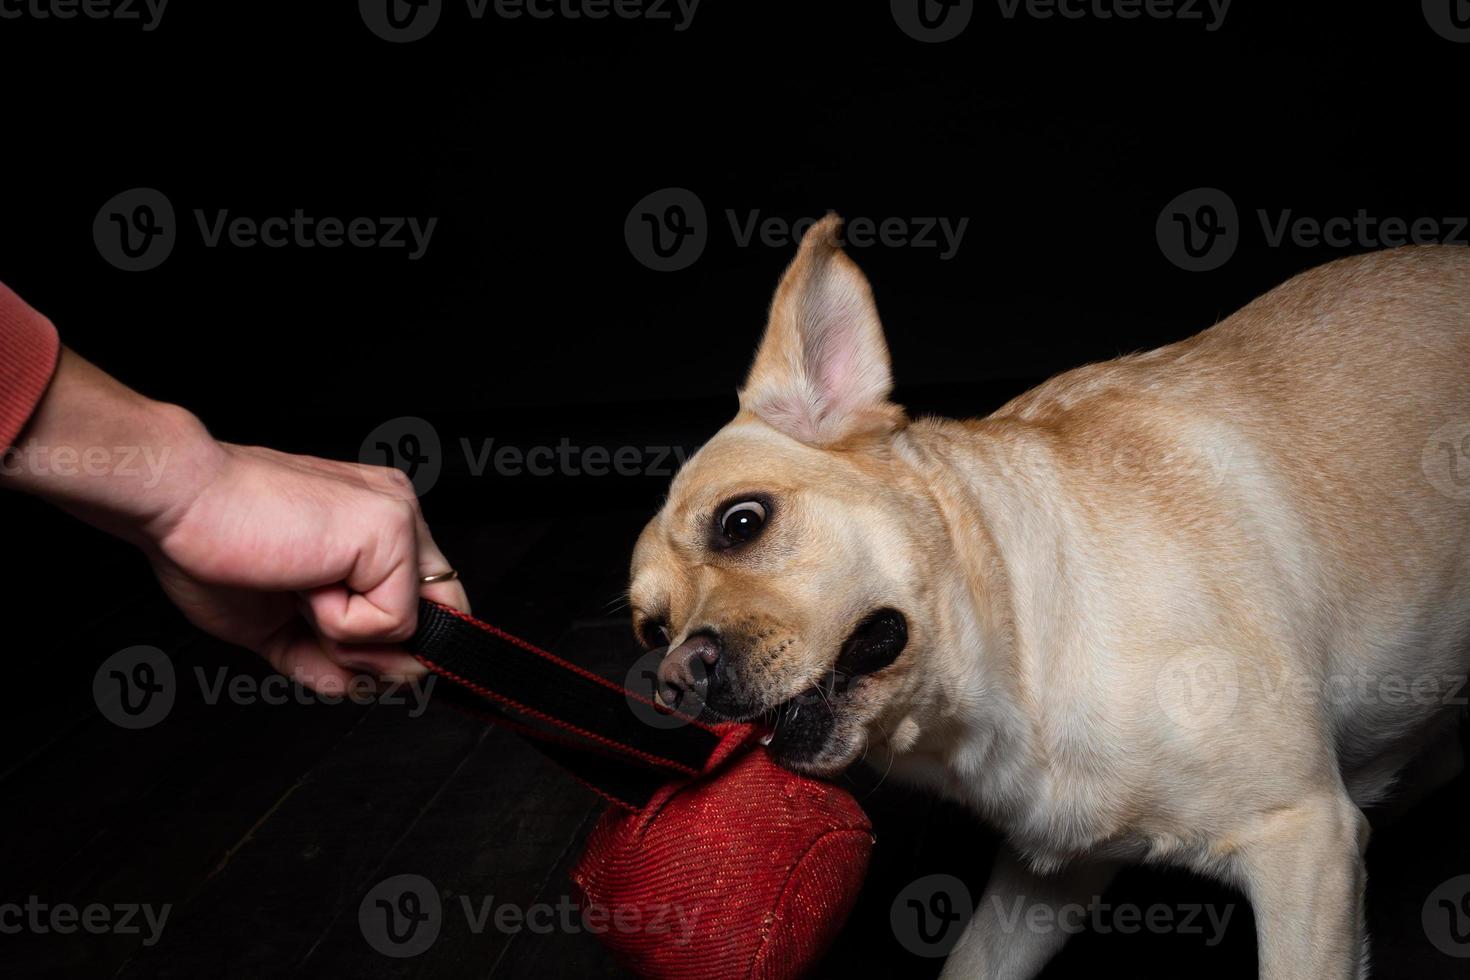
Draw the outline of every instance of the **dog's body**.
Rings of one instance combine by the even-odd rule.
[[[672,688],[693,687],[715,712],[740,718],[778,707],[777,757],[804,771],[831,772],[859,756],[971,806],[1002,830],[1010,843],[946,972],[954,976],[1032,977],[1065,935],[1006,929],[1017,903],[1087,902],[1123,861],[1158,860],[1189,866],[1241,885],[1256,905],[1263,977],[1346,978],[1358,973],[1366,822],[1360,808],[1385,798],[1408,761],[1450,732],[1470,665],[1470,249],[1412,248],[1340,261],[1295,278],[1199,336],[1163,349],[1065,373],[978,422],[907,421],[889,401],[888,356],[865,280],[834,245],[831,219],[812,231],[782,284],[736,419],[687,464],[635,552],[632,600],[645,637],[660,622],[674,647],[664,661]],[[689,667],[713,666],[704,682]]]

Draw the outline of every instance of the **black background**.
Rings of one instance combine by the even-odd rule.
[[[1256,213],[1446,219],[1469,214],[1464,109],[1470,47],[1437,36],[1418,5],[1235,2],[1219,31],[1200,21],[1006,18],[985,2],[958,40],[923,45],[898,29],[886,4],[704,1],[686,31],[666,21],[471,18],[454,2],[426,40],[390,45],[366,29],[354,4],[176,4],[150,33],[134,22],[0,19],[5,199],[0,218],[0,278],[53,320],[70,346],[148,395],[188,405],[223,438],[355,459],[373,428],[405,415],[426,419],[440,438],[444,473],[423,504],[446,552],[464,572],[478,611],[554,640],[578,618],[581,600],[544,598],[549,589],[615,590],[639,521],[655,509],[668,477],[473,474],[459,444],[694,447],[728,417],[790,245],[738,244],[727,216],[969,219],[957,252],[876,245],[851,250],[872,280],[892,346],[900,400],[915,410],[980,415],[1054,371],[1192,335],[1295,272],[1373,244],[1309,248],[1268,242]],[[160,611],[148,627],[118,625],[159,600],[143,565],[123,548],[27,499],[0,499],[7,554],[12,701],[0,789],[13,820],[12,841],[62,813],[107,812],[139,829],[164,805],[187,824],[190,806],[119,776],[97,790],[89,767],[135,754],[88,714],[90,672],[113,649],[181,629]],[[437,217],[426,256],[410,262],[405,249],[204,247],[192,211],[264,218],[301,209],[313,217]],[[109,266],[92,238],[92,221],[109,197],[136,186],[162,190],[179,214],[179,244],[158,269],[130,274]],[[1164,205],[1197,186],[1224,189],[1241,211],[1240,248],[1219,270],[1188,273],[1167,260],[1154,229]],[[709,212],[709,245],[689,269],[659,273],[639,263],[624,236],[625,218],[643,196],[668,186],[692,189]],[[1143,975],[1251,975],[1249,927],[1233,930],[1227,953],[1165,937],[1095,939],[1054,968],[1061,977],[1107,954]],[[86,851],[103,819],[36,846],[12,842],[20,894],[50,883],[72,895],[128,894],[117,850]],[[1374,899],[1383,977],[1458,975],[1417,933],[1419,881]],[[954,842],[972,839],[964,818],[943,808],[916,822],[910,797],[881,795],[871,806],[906,840],[948,828],[952,836],[876,869],[876,890],[943,867]],[[922,971],[882,940],[887,900],[878,896],[845,937],[832,970],[860,971],[880,961]],[[75,975],[111,973],[134,949],[53,937],[25,962]],[[134,853],[134,864],[178,867],[175,885],[221,856],[205,841],[188,867],[164,839]],[[249,886],[220,886],[218,923],[251,919],[259,905]],[[1158,891],[1221,896],[1192,881],[1153,877],[1134,890],[1143,905]],[[1416,860],[1439,878],[1467,870],[1464,850]],[[231,795],[211,817],[223,841],[248,809]],[[267,951],[279,933],[270,917],[236,926]],[[324,898],[286,896],[276,910],[308,918]],[[266,970],[304,969],[301,955],[283,947]],[[238,772],[274,763],[239,745]],[[135,961],[137,974],[167,973],[167,958]],[[480,975],[493,964],[470,961],[446,972]],[[194,964],[223,969],[201,941]],[[354,909],[355,881],[331,893]],[[269,712],[235,724],[284,725]],[[366,973],[403,964],[364,960]],[[415,764],[407,749],[384,766]]]

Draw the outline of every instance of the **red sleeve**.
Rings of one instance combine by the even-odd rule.
[[[0,282],[0,449],[11,446],[39,402],[49,383],[56,365],[59,349],[58,335],[50,321],[31,308],[4,284]]]

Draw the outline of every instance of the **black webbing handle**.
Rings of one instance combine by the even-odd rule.
[[[428,600],[420,600],[418,629],[405,646],[427,667],[452,684],[451,699],[528,738],[540,750],[601,793],[628,806],[640,807],[655,788],[672,778],[698,775],[721,738],[718,732],[692,718],[675,727],[655,727],[632,709],[671,714],[646,698],[470,616]],[[520,719],[542,723],[541,729]]]

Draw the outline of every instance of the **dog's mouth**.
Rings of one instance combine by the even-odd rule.
[[[774,751],[784,750],[800,738],[801,734],[814,726],[825,729],[835,720],[837,705],[845,696],[849,688],[848,679],[840,675],[834,670],[829,670],[822,681],[805,689],[789,699],[759,714],[752,722],[769,730],[760,741]],[[802,718],[803,711],[808,712],[809,721]],[[826,712],[826,720],[818,715]]]
[[[876,673],[893,664],[906,646],[908,638],[907,620],[899,610],[884,607],[869,613],[854,629],[846,640],[833,666],[814,684],[758,715],[753,720],[768,727],[769,732],[762,740],[779,762],[804,767],[816,762],[829,745],[839,721],[839,713],[862,678]]]

